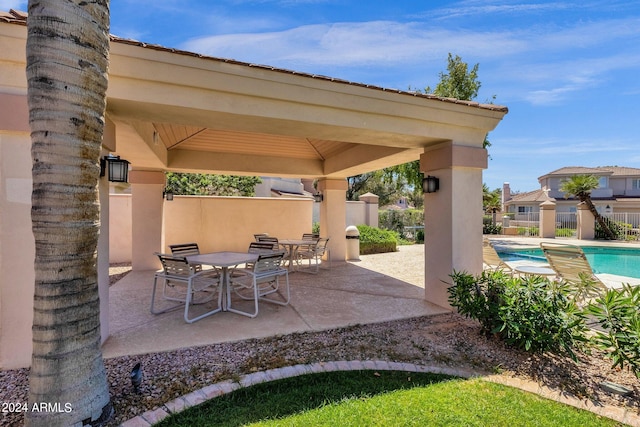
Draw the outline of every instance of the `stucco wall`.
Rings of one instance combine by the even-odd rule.
[[[34,270],[35,246],[31,226],[31,192],[32,188],[31,167],[31,143],[28,133],[0,133],[0,351],[0,370],[16,368],[25,366],[25,361],[30,360],[32,347],[31,336],[31,327],[33,319],[33,300],[35,275]]]
[[[254,233],[265,232],[280,238],[297,237],[305,232],[309,232],[314,221],[319,221],[319,204],[303,199],[267,198],[202,197],[175,196],[174,201],[164,203],[164,250],[168,251],[168,244],[194,241],[199,243],[201,250],[244,250],[252,239]],[[109,203],[110,215],[110,263],[130,262],[132,254],[131,241],[131,195],[121,194],[111,194]],[[366,215],[367,205],[363,202],[347,202],[347,210],[346,221],[347,225],[367,224]]]
[[[132,258],[132,248],[131,244],[132,228],[132,200],[131,195],[125,194],[109,194],[109,263],[120,263],[131,262]]]
[[[347,226],[354,225],[360,225],[365,224],[369,225],[366,218],[367,210],[366,212],[367,206],[365,202],[357,201],[348,201],[346,208],[346,222]]]

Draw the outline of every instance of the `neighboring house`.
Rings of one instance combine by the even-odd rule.
[[[400,210],[413,209],[414,207],[407,198],[403,197],[399,198],[394,204],[388,205],[381,207],[382,210]]]
[[[599,179],[599,187],[592,191],[591,197],[597,210],[602,213],[625,212],[640,212],[640,168],[614,167],[564,167],[548,173],[538,178],[541,189],[512,195],[508,182],[503,184],[503,198],[504,212],[515,213],[516,217],[539,212],[541,203],[547,201],[556,202],[556,212],[575,212],[578,200],[574,198],[565,198],[565,194],[559,190],[562,182],[575,175],[596,175]]]
[[[263,177],[261,177],[262,183],[255,185],[255,197],[299,197],[313,199],[313,193],[306,190],[301,179],[297,178],[264,177]]]

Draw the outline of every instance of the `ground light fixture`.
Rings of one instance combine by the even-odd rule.
[[[169,190],[165,188],[165,189],[163,192],[163,199],[165,199],[168,201],[173,201],[174,199],[174,195],[173,191]]]
[[[433,193],[438,191],[439,189],[439,178],[432,176],[427,176],[423,178],[422,185],[423,189],[423,193]]]
[[[128,171],[130,162],[126,160],[120,158],[120,156],[110,154],[103,157],[100,161],[101,171],[100,176],[104,176],[107,169],[108,169],[108,180],[112,182],[128,182]]]

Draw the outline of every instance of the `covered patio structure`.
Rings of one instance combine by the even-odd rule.
[[[503,107],[382,88],[331,78],[218,58],[112,37],[107,102],[107,125],[103,142],[104,154],[114,153],[131,162],[132,206],[132,263],[134,270],[149,270],[158,267],[154,252],[164,250],[162,211],[165,171],[289,177],[317,179],[323,198],[320,211],[321,234],[329,237],[333,262],[346,260],[345,198],[348,176],[420,159],[422,172],[440,178],[440,191],[425,195],[425,300],[439,306],[448,308],[445,281],[453,269],[476,272],[482,269],[481,242],[482,170],[487,167],[487,151],[482,147],[486,134],[496,127],[508,110]],[[0,149],[2,153],[0,177],[1,243],[0,256],[0,369],[21,367],[30,364],[35,250],[30,221],[31,165],[25,69],[26,17],[19,13],[0,14]],[[103,342],[109,337],[108,236],[108,183],[106,177],[101,180],[102,226],[98,254]]]

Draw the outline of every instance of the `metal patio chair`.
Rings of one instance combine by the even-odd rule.
[[[281,265],[285,254],[282,252],[269,253],[261,254],[251,268],[235,269],[230,279],[230,285],[226,292],[228,292],[227,299],[231,302],[231,291],[243,300],[252,300],[254,303],[253,311],[245,311],[234,308],[230,304],[227,310],[232,312],[253,318],[257,316],[259,309],[259,301],[264,301],[280,305],[289,305],[290,297],[288,270]],[[277,293],[280,288],[280,277],[285,276],[285,287],[280,299],[275,299],[269,296]]]
[[[326,253],[329,260],[330,268],[331,266],[331,262],[329,254],[329,250],[327,246],[329,238],[319,238],[316,242],[305,247],[301,247],[297,253],[297,260],[299,264],[305,260],[308,260],[308,271],[304,269],[298,269],[302,272],[308,272],[315,274],[319,272],[320,265],[322,261],[322,258]],[[311,269],[313,264],[315,264],[315,269]]]
[[[190,265],[184,257],[165,254],[156,254],[162,265],[162,270],[157,271],[154,276],[151,305],[150,311],[154,314],[161,314],[184,306],[184,318],[187,323],[192,323],[222,310],[222,295],[220,283],[220,276],[217,269],[197,270],[196,266]],[[216,308],[195,317],[190,317],[190,309],[192,305],[204,304],[215,299],[217,292],[218,304]],[[162,296],[164,300],[174,302],[167,308],[158,311],[155,307],[158,280],[163,280]]]

